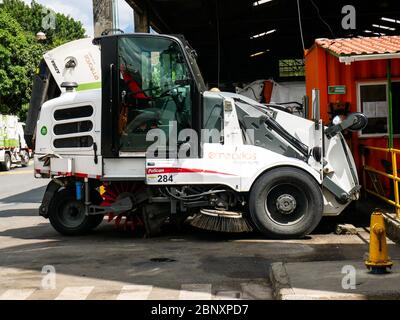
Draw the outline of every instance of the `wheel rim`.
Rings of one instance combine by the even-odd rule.
[[[268,191],[265,202],[266,215],[277,224],[286,226],[295,224],[303,219],[308,209],[308,198],[306,192],[296,185],[288,183],[283,183],[275,186]]]
[[[70,228],[75,228],[80,226],[84,221],[86,216],[85,215],[84,205],[81,202],[74,200],[66,202],[60,205],[59,216],[60,221],[65,227]]]

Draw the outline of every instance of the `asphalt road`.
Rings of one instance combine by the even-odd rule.
[[[188,227],[184,230],[171,232],[156,238],[144,239],[135,237],[129,232],[117,229],[105,221],[89,236],[72,238],[59,235],[44,218],[38,216],[37,209],[48,181],[34,179],[32,167],[26,168],[16,168],[9,172],[0,174],[0,299],[208,299],[272,299],[272,291],[268,275],[268,267],[273,262],[283,261],[287,262],[345,260],[362,260],[364,253],[368,250],[367,233],[361,230],[360,235],[340,236],[332,234],[336,220],[324,221],[314,234],[303,240],[279,241],[266,240],[256,234],[236,236],[204,232]],[[400,258],[399,248],[392,245],[392,257]]]

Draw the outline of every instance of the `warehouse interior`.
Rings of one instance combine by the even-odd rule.
[[[299,21],[299,10],[305,49],[311,48],[316,38],[331,38],[374,36],[399,34],[400,26],[396,21],[400,19],[400,3],[395,0],[384,0],[375,3],[372,11],[368,2],[360,0],[343,0],[333,1],[311,0],[269,0],[265,1],[245,0],[241,1],[219,0],[126,0],[136,12],[136,20],[143,19],[160,33],[183,34],[198,53],[200,67],[206,80],[210,85],[227,84],[234,82],[248,82],[258,79],[272,78],[277,81],[303,80],[302,71],[303,46]],[[343,30],[342,21],[349,12],[345,6],[350,5],[355,8],[355,29]],[[289,59],[301,59],[291,63],[289,68],[284,62]],[[143,21],[136,21],[137,30],[141,25],[143,30]]]

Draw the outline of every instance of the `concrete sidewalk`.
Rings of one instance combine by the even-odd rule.
[[[396,219],[396,215],[393,213],[384,213],[385,224],[386,228],[387,237],[391,239],[392,241],[397,243],[400,244],[400,221]]]
[[[369,273],[362,261],[349,260],[345,261],[298,262],[292,263],[273,263],[270,268],[270,278],[273,286],[275,298],[281,300],[341,300],[352,299],[356,300],[373,299],[400,299],[400,260],[395,260],[392,272],[384,275],[373,275]],[[355,289],[343,289],[342,281],[345,285],[351,283],[348,270],[354,268],[356,269],[355,278]],[[343,269],[346,265],[348,269]]]

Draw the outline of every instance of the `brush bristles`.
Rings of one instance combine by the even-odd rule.
[[[190,222],[191,225],[198,228],[207,230],[228,233],[238,233],[249,232],[254,231],[248,221],[244,218],[230,218],[219,216],[212,216],[205,214],[200,213],[193,218]]]

